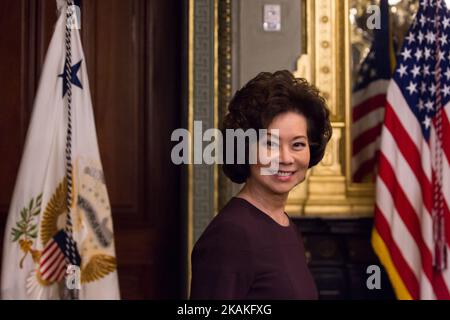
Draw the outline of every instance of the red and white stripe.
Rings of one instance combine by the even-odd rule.
[[[351,161],[352,175],[352,180],[356,182],[361,182],[367,176],[373,173],[376,165],[376,158],[379,147],[379,139],[384,117],[384,108],[386,101],[386,92],[389,84],[389,80],[381,79],[370,83],[367,87],[353,93],[352,98],[352,126],[351,130],[352,144],[352,157]]]
[[[375,228],[388,250],[394,267],[410,296],[414,299],[450,299],[450,269],[448,268],[441,272],[433,268],[434,245],[432,216],[433,202],[433,181],[435,174],[432,161],[435,139],[435,128],[431,128],[430,144],[423,137],[420,124],[406,102],[396,82],[392,80],[388,90],[384,124],[382,129],[379,159],[379,170],[376,182],[376,210],[374,218]],[[450,243],[450,139],[450,102],[445,107],[442,115],[443,145],[443,181],[442,192],[444,200],[447,247]]]
[[[57,243],[52,238],[44,248],[40,261],[39,271],[42,279],[53,282],[58,282],[63,279],[64,275],[65,275],[66,263],[64,254],[61,250]]]

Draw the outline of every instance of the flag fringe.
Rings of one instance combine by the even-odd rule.
[[[402,300],[412,300],[412,297],[405,285],[392,261],[389,251],[386,246],[386,245],[381,237],[374,228],[372,232],[371,242],[375,252],[379,258],[382,264],[386,270],[391,283],[394,289],[397,299]]]

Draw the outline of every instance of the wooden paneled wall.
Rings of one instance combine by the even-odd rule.
[[[122,297],[126,299],[161,298],[177,298],[182,296],[183,268],[181,238],[181,212],[179,204],[180,180],[180,169],[172,164],[170,157],[170,135],[175,128],[180,127],[181,99],[181,33],[182,5],[177,1],[155,0],[90,0],[82,2],[82,27],[81,31],[88,70],[100,150],[113,212],[120,284]],[[0,230],[2,242],[4,228],[32,109],[34,97],[47,47],[57,18],[55,0],[1,0],[0,5]]]

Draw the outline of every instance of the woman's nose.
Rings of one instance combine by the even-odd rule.
[[[280,163],[285,164],[289,164],[293,163],[294,160],[289,148],[290,147],[285,146],[281,146],[280,149]]]

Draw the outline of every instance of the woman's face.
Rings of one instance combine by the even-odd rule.
[[[263,165],[258,160],[258,164],[250,165],[250,175],[249,179],[254,183],[270,192],[277,194],[284,194],[288,193],[298,184],[302,182],[305,178],[309,163],[310,157],[310,151],[307,134],[307,120],[303,115],[290,111],[278,115],[274,118],[268,127],[267,152],[272,157],[274,156],[279,161],[278,170],[275,174],[267,175],[261,174],[262,168],[268,168],[271,164]],[[270,133],[272,129],[278,129],[278,135],[274,133]]]

